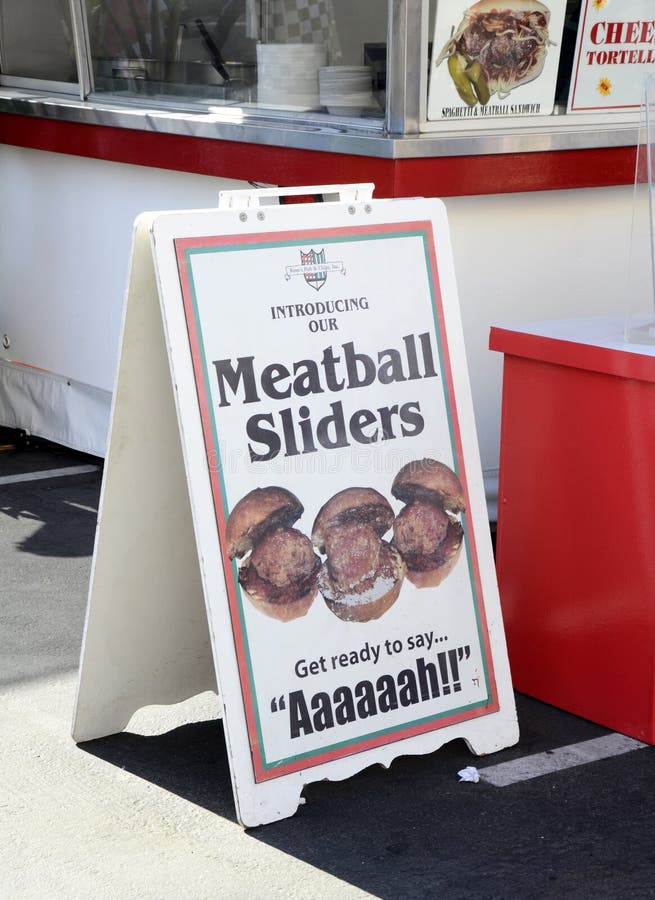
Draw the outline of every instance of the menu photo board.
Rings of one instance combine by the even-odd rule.
[[[400,753],[433,750],[449,738],[468,734],[471,746],[499,747],[515,741],[517,736],[464,353],[445,207],[436,199],[262,208],[259,216],[231,211],[184,220],[175,214],[156,220],[153,233],[188,471],[210,618],[216,618],[218,680],[226,707],[243,713],[226,722],[246,823],[262,798],[290,790],[295,805],[303,781],[343,776]]]
[[[655,9],[652,0],[582,0],[567,112],[620,111],[641,108],[645,78],[655,73]]]
[[[142,705],[174,702],[211,688],[219,694],[238,821],[248,828],[295,814],[305,784],[324,779],[341,780],[374,763],[388,765],[400,754],[430,753],[454,738],[463,738],[475,754],[487,754],[517,742],[518,734],[465,357],[445,206],[438,200],[371,200],[363,200],[259,205],[258,191],[236,208],[143,214],[137,222],[118,379],[92,575],[73,733],[78,743],[117,732]],[[335,196],[334,190],[311,188],[305,194]]]
[[[437,7],[434,29],[428,100],[428,120],[480,122],[488,118],[551,115],[553,111],[567,0],[519,0],[513,5],[511,0],[499,3],[494,0],[481,0],[472,4],[466,0],[440,0]]]

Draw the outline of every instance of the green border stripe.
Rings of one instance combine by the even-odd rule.
[[[243,598],[238,579],[238,568],[236,562],[232,562],[232,571],[238,599],[241,628],[244,639],[244,647],[263,769],[271,770],[288,764],[396,732],[401,740],[403,731],[429,722],[486,706],[491,702],[488,668],[479,612],[479,603],[470,555],[470,544],[467,533],[466,545],[469,580],[473,593],[476,624],[483,663],[487,696],[482,700],[437,714],[417,719],[399,726],[394,726],[322,747],[280,760],[267,762],[247,632],[243,610]],[[191,264],[193,254],[215,253],[302,246],[312,242],[313,238],[274,241],[250,242],[239,244],[215,245],[185,249],[185,254],[200,354],[202,362],[204,387],[208,401],[212,398],[209,380],[204,343]],[[331,236],[319,239],[323,244],[351,243],[362,241],[422,237],[427,278],[429,286],[434,329],[441,372],[445,371],[443,360],[443,349],[437,314],[436,294],[430,262],[428,236],[425,229],[419,228],[413,231],[383,232],[344,236]],[[212,433],[219,477],[224,515],[228,514],[225,486],[222,474],[223,468],[213,403],[208,402]],[[445,397],[452,456],[457,460],[449,398],[445,391]],[[466,517],[463,528],[467,531]]]

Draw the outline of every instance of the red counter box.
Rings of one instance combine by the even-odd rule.
[[[504,354],[497,555],[498,578],[514,686],[517,690],[610,728],[655,744],[655,347],[624,343],[622,316],[541,323],[514,328],[492,327],[489,347]]]

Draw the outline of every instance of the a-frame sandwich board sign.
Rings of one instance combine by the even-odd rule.
[[[372,200],[372,185],[222,193],[219,209],[145,214],[137,220],[81,659],[73,735],[78,742],[121,731],[139,706],[176,702],[208,689],[217,690],[222,710],[238,821],[248,828],[294,814],[305,783],[346,778],[375,762],[387,765],[398,755],[430,753],[454,738],[463,738],[475,754],[486,754],[517,742],[518,731],[492,554],[445,207],[435,199]],[[277,203],[283,193],[322,195],[327,203]]]

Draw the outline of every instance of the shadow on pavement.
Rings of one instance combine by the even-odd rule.
[[[98,475],[92,478],[85,491],[77,475],[76,480],[76,502],[69,501],[63,478],[41,486],[38,496],[33,494],[27,500],[14,489],[5,487],[0,503],[0,514],[10,518],[35,523],[28,535],[15,542],[15,549],[23,553],[52,557],[90,557],[93,552],[94,539],[97,510],[90,505],[97,503],[98,485]]]
[[[247,831],[247,840],[270,846],[385,900],[432,898],[443,900],[610,900],[655,897],[655,804],[650,800],[655,777],[655,755],[650,747],[502,788],[458,781],[457,771],[468,765],[479,768],[582,741],[607,733],[603,728],[518,694],[520,744],[486,758],[475,757],[459,739],[426,756],[398,758],[387,771],[378,764],[345,781],[311,783],[302,791],[306,801],[292,818]],[[101,476],[99,472],[44,481],[1,485],[0,512],[0,563],[4,627],[0,631],[0,656],[5,684],[74,669],[78,662]],[[125,732],[79,745],[81,750],[235,824],[236,818],[223,727],[219,720],[182,725],[162,735],[146,736]],[[49,457],[8,457],[2,451],[3,475],[9,465],[51,467]],[[229,890],[229,885],[217,885],[217,894]]]
[[[466,765],[481,767],[599,736],[607,730],[518,694],[517,699],[522,736],[519,745],[486,758],[473,757],[463,740],[457,740],[426,756],[398,758],[388,770],[376,764],[346,781],[310,783],[303,792],[306,801],[294,817],[247,831],[248,837],[284,852],[380,898],[446,898],[450,900],[506,900],[510,898],[579,898],[654,897],[650,881],[655,857],[652,841],[655,811],[643,802],[655,778],[655,757],[647,749],[504,788],[460,782],[456,773]],[[217,720],[182,726],[161,736],[147,737],[125,733],[81,744],[79,748],[231,821],[236,821],[222,726]]]
[[[25,449],[0,450],[0,564],[0,685],[12,685],[39,678],[57,676],[75,669],[78,665],[90,571],[102,474],[101,462],[66,451],[36,446]],[[29,476],[69,468],[77,473],[31,480]],[[92,471],[79,471],[80,466],[94,465]]]
[[[11,529],[16,538],[12,547],[22,553],[55,557],[88,557],[92,556],[103,462],[98,458],[78,453],[38,439],[0,429],[0,443],[10,441],[0,453],[0,475],[26,480],[4,483],[0,488],[0,516],[7,516],[21,527]],[[30,480],[35,475],[69,468],[73,471],[84,466],[94,466],[95,470],[90,472]]]
[[[148,736],[125,732],[78,744],[80,749],[108,762],[214,813],[224,818],[236,822],[230,775],[222,722],[216,720],[182,725],[162,735]]]

